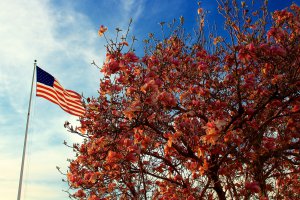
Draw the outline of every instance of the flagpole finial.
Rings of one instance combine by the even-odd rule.
[[[37,63],[37,60],[34,60],[34,63]]]

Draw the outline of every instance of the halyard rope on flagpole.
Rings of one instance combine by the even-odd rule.
[[[35,59],[34,62],[34,66],[32,80],[30,95],[28,110],[27,116],[27,120],[25,134],[23,149],[22,160],[20,174],[19,182],[18,193],[17,200],[20,200],[21,198],[22,188],[23,174],[25,158],[26,151],[27,139],[29,123],[30,115],[31,104],[32,96],[34,81],[36,66],[37,61]]]

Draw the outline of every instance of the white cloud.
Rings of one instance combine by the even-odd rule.
[[[121,6],[121,8],[125,10],[125,14],[124,18],[128,20],[128,19],[132,18],[137,20],[142,13],[144,9],[144,5],[143,0],[128,0],[126,1],[122,1]]]

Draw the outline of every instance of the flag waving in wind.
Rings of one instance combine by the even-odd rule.
[[[37,71],[37,77],[36,96],[42,97],[60,106],[62,109],[70,114],[77,116],[82,116],[85,112],[85,110],[82,104],[81,99],[81,95],[71,90],[67,90],[63,88],[55,78],[50,74],[38,67],[36,67]]]

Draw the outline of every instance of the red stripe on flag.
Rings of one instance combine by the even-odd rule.
[[[37,91],[36,95],[44,98],[58,105],[65,111],[73,115],[80,116],[82,116],[85,112],[85,110],[82,104],[81,100],[81,96],[75,92],[70,90],[65,90],[55,79],[54,86],[52,87],[48,86],[41,83],[37,82]]]
[[[81,95],[80,95],[77,93],[71,90],[67,90],[63,88],[57,80],[54,81],[54,85],[53,87],[61,91],[65,95],[78,101],[78,99],[81,103]]]
[[[56,95],[55,91],[49,90],[44,90],[43,88],[39,87],[39,89],[37,91],[37,96],[45,95],[54,100],[51,102],[55,101],[54,103],[58,104],[59,105],[65,110],[73,110],[79,112],[84,112],[84,109],[83,109],[79,106],[75,104],[68,104],[61,99]]]
[[[76,112],[73,110],[67,110],[65,109],[57,103],[58,102],[54,100],[48,96],[44,94],[41,94],[36,96],[43,97],[45,99],[49,100],[49,101],[58,105],[66,112],[73,115],[81,117],[79,116],[81,116],[85,113],[83,112]]]
[[[84,109],[81,103],[82,102],[78,103],[73,101],[66,101],[66,99],[61,96],[60,95],[56,90],[51,87],[40,84],[38,85],[40,85],[37,90],[37,92],[41,93],[45,93],[53,98],[66,109],[70,108],[77,109],[79,111],[84,111]]]
[[[65,111],[69,113],[73,114],[77,116],[79,116],[85,113],[83,112],[85,111],[79,111],[74,109],[68,108],[65,107],[58,102],[57,101],[55,98],[53,98],[50,96],[44,93],[40,94],[37,95],[41,97],[42,97],[58,105]]]
[[[71,114],[78,116],[82,116],[84,113],[84,111],[81,111],[74,109],[66,107],[59,102],[54,96],[53,98],[53,95],[45,93],[38,92],[37,95],[38,96],[42,97],[58,105],[65,111]]]
[[[59,90],[55,87],[50,87],[46,85],[39,83],[38,82],[39,86],[39,89],[43,89],[45,91],[49,90],[53,91],[55,96],[57,96],[61,102],[67,102],[67,104],[74,105],[76,105],[80,107],[78,108],[82,108],[82,105],[81,100],[72,98],[66,95],[60,90]]]

